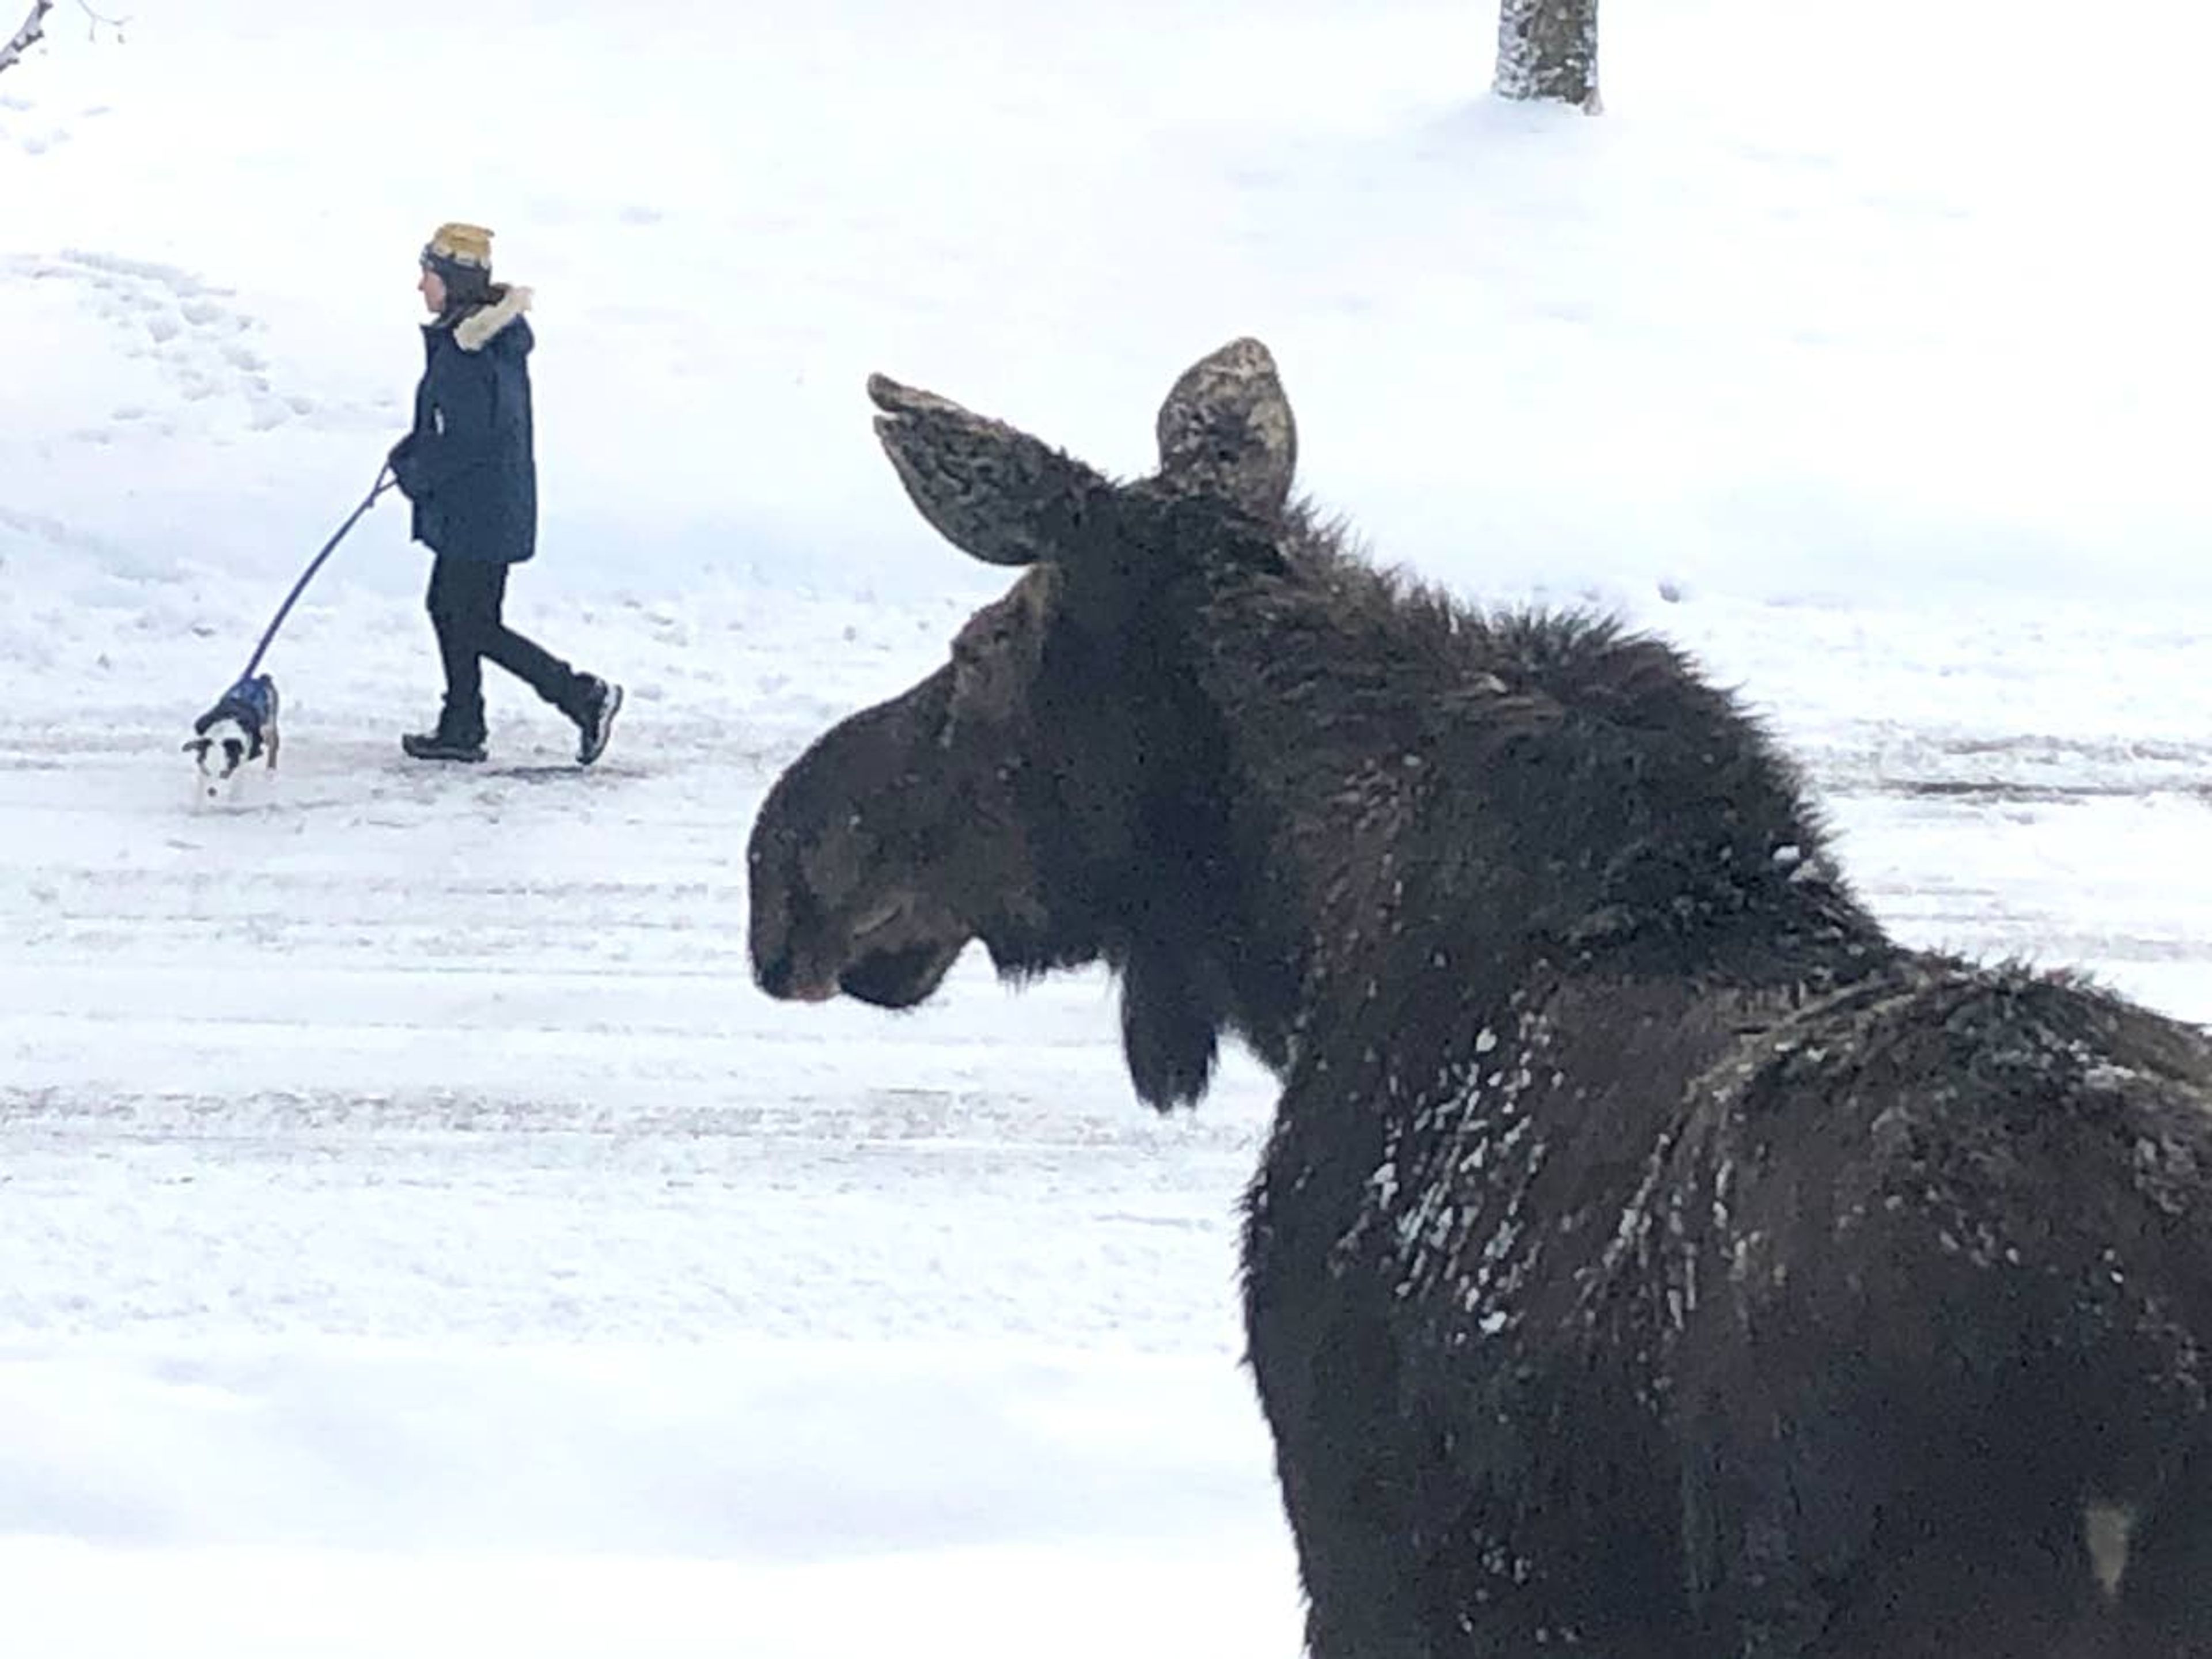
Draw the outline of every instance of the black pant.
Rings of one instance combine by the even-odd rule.
[[[426,604],[436,633],[446,677],[445,735],[481,740],[484,732],[481,662],[487,659],[525,681],[539,696],[573,719],[580,717],[586,681],[568,664],[505,625],[501,615],[508,567],[494,562],[439,557],[434,562]]]

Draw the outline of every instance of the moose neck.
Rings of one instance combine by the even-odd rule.
[[[1835,872],[1795,772],[1756,726],[1668,647],[1586,619],[1555,616],[1480,617],[1340,557],[1324,544],[1284,576],[1242,577],[1218,585],[1195,637],[1201,676],[1228,736],[1231,862],[1245,872],[1239,933],[1253,944],[1235,1000],[1249,1036],[1279,1070],[1309,1028],[1346,1019],[1419,1020],[1427,984],[1460,1010],[1499,1005],[1537,969],[1800,984],[1849,977],[1892,948]]]

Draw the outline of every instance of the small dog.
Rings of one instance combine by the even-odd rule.
[[[272,679],[266,673],[244,678],[228,689],[215,706],[194,721],[195,737],[184,742],[183,750],[192,753],[210,798],[249,761],[265,757],[265,766],[273,770],[276,763],[279,744],[277,724],[279,698]]]

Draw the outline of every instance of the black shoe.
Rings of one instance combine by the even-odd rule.
[[[451,735],[442,732],[409,733],[401,736],[401,747],[409,757],[420,760],[471,763],[484,762],[487,752],[484,739]]]
[[[590,766],[604,753],[611,733],[612,724],[622,706],[624,695],[621,686],[592,676],[586,676],[586,690],[582,713],[575,717],[580,732],[577,757],[579,765]]]

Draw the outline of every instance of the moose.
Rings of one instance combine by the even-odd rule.
[[[1550,1650],[1635,1659],[2212,1659],[2212,1042],[2074,973],[1910,950],[1889,936],[1848,884],[1807,782],[1763,726],[1673,645],[1595,614],[1476,606],[1372,562],[1294,489],[1296,426],[1271,354],[1243,338],[1182,373],[1157,413],[1158,472],[1116,481],[1020,429],[878,374],[868,381],[879,441],[921,517],[963,554],[1019,572],[918,685],[823,732],[771,786],[748,845],[753,973],[771,997],[914,1007],[975,940],[1009,981],[1099,963],[1117,976],[1124,1056],[1137,1095],[1163,1110],[1200,1100],[1224,1036],[1245,1045],[1279,1080],[1278,1111],[1244,1204],[1242,1280],[1249,1361],[1297,1551],[1312,1659],[1519,1659]]]

